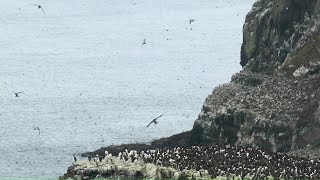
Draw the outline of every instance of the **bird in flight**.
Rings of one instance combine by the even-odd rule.
[[[38,130],[39,132],[39,136],[40,134],[40,128],[38,127],[34,127],[33,130]]]
[[[14,92],[13,90],[13,92],[15,95],[15,97],[19,97],[19,95],[20,93],[24,93],[25,92]]]
[[[39,10],[40,8],[45,16],[46,14],[43,9],[41,5],[37,4],[31,4],[38,7]]]
[[[192,24],[190,23],[195,22],[195,19],[189,19],[189,24]]]
[[[146,39],[144,39],[142,43],[142,45],[148,44],[146,42]]]
[[[158,122],[156,120],[164,115],[164,114],[161,115],[153,119],[147,126],[148,128],[153,122],[155,126]]]

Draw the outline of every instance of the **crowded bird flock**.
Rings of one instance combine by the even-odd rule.
[[[303,178],[320,179],[320,160],[299,157],[278,153],[265,152],[259,149],[249,148],[244,148],[239,146],[225,145],[219,144],[221,145],[209,145],[169,148],[142,151],[130,150],[125,149],[117,155],[117,159],[126,163],[132,163],[136,164],[147,163],[151,163],[158,166],[169,167],[182,171],[185,170],[194,170],[198,172],[202,178],[202,174],[209,174],[211,178],[223,177],[252,178],[256,179],[267,178],[282,178],[286,179],[290,178],[301,179]],[[106,161],[106,163],[112,163],[112,154],[107,151],[106,150],[104,155],[88,156],[88,160],[96,162],[98,167],[98,162]]]

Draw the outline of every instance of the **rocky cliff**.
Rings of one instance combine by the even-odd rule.
[[[206,98],[201,111],[191,131],[154,141],[149,145],[126,145],[102,148],[94,152],[86,154],[103,156],[105,150],[117,154],[125,149],[137,149],[141,151],[146,149],[181,146],[187,146],[193,144],[232,144],[257,148],[270,152],[284,152],[302,156],[320,157],[320,27],[320,0],[258,0],[248,14],[243,29],[243,43],[241,47],[241,59],[242,71],[236,74],[231,78],[231,82],[215,88],[211,95]],[[188,172],[189,176],[175,169],[155,166],[150,164],[128,165],[114,159],[112,163],[101,164],[97,163],[79,162],[70,167],[64,178],[71,177],[81,179],[89,179],[98,177],[127,178],[170,178],[179,179],[198,178],[198,172]],[[305,160],[314,164],[313,160]],[[243,163],[236,161],[238,165]],[[281,172],[276,169],[277,174]]]
[[[245,146],[259,147],[265,150],[288,152],[313,152],[319,154],[317,150],[320,146],[320,109],[319,105],[320,95],[320,20],[319,12],[320,8],[320,0],[259,0],[254,5],[252,9],[248,14],[243,29],[243,43],[241,47],[241,63],[243,70],[233,76],[231,82],[218,87],[206,98],[201,111],[191,133],[191,143],[214,143],[223,142]]]

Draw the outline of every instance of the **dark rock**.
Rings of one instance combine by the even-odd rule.
[[[294,50],[298,44],[299,39],[305,34],[309,27],[308,26],[313,24],[317,18],[319,8],[317,0],[306,0],[302,1],[298,0],[260,0],[255,3],[250,13],[246,16],[246,20],[243,29],[243,43],[241,49],[241,60],[240,64],[243,66],[248,65],[249,70],[255,72],[272,71],[276,67],[284,62],[288,54],[294,51]]]
[[[319,14],[320,6],[320,0],[307,0],[303,1],[295,0],[260,0],[255,3],[250,13],[247,15],[243,30],[243,43],[241,47],[241,65],[245,67],[241,72],[233,76],[230,83],[215,88],[212,94],[208,96],[204,103],[202,110],[191,131],[191,141],[198,143],[227,143],[260,148],[276,152],[293,152],[303,148],[315,149],[320,148],[320,134],[320,119],[319,96],[314,96],[320,93],[320,18]]]
[[[292,155],[316,157],[320,157],[320,63],[320,0],[258,0],[246,17],[246,21],[243,27],[243,43],[241,47],[241,63],[243,70],[232,77],[231,82],[215,88],[212,93],[206,99],[191,131],[186,132],[151,142],[151,144],[130,144],[104,147],[96,151],[82,154],[85,156],[98,154],[103,156],[106,150],[114,155],[125,149],[143,151],[150,149],[164,149],[179,146],[187,146],[197,144],[224,144],[239,145],[243,147],[250,147],[267,151],[276,152],[276,157],[280,157],[279,152],[284,152]],[[92,167],[88,170],[81,171],[77,165],[70,166],[65,177],[77,177],[77,171],[83,172],[84,177],[94,178],[98,175],[112,177],[116,174],[121,178],[129,178],[138,179],[142,177],[151,177],[156,179],[175,177],[179,179],[194,178],[195,174],[190,175],[183,171],[173,171],[148,165],[143,168],[137,166],[133,169],[119,166],[113,172],[109,166],[105,170]],[[279,179],[282,173],[275,170],[274,177]],[[251,178],[254,174],[248,175],[246,171],[242,176]],[[211,178],[215,178],[218,174],[212,174]],[[226,172],[219,175],[229,176]],[[269,168],[279,168],[270,165]]]

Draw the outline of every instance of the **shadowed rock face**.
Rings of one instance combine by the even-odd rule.
[[[251,71],[261,72],[262,71],[271,71],[274,67],[283,63],[289,53],[293,52],[299,40],[307,30],[309,25],[314,24],[314,19],[317,15],[319,10],[319,0],[303,0],[305,1],[297,0],[260,0],[255,3],[252,9],[248,14],[243,28],[243,43],[241,47],[241,60],[240,64],[243,66],[250,64],[248,67]]]
[[[239,73],[234,75],[230,83],[219,86],[208,96],[203,105],[202,110],[194,124],[191,134],[191,142],[195,144],[200,143],[228,143],[261,148],[265,150],[287,152],[314,151],[320,147],[320,71],[320,19],[318,14],[320,1],[316,0],[307,0],[303,1],[295,0],[260,0],[255,3],[251,11],[247,15],[243,30],[243,43],[241,47],[241,64],[245,68]],[[315,152],[315,157],[320,154]]]

